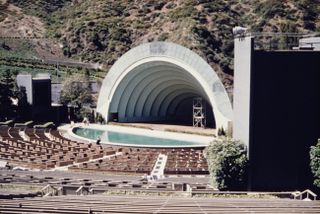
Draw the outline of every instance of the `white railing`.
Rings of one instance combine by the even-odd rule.
[[[53,186],[52,186],[49,184],[47,185],[40,190],[43,197],[52,196],[58,195],[58,192],[61,191],[61,188],[58,189]]]
[[[313,200],[316,200],[317,195],[310,190],[308,189],[305,190],[301,192],[302,191],[298,191],[292,193],[292,194],[294,198],[294,199],[305,200],[311,200],[310,196],[313,197]],[[304,199],[303,196],[306,195],[306,196]]]
[[[87,195],[92,193],[92,189],[88,187],[82,186],[81,186],[76,190],[75,194],[76,192],[76,195]]]

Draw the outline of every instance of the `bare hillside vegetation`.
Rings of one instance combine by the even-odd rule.
[[[225,85],[231,88],[233,83],[233,42],[232,27],[237,26],[244,26],[255,32],[265,31],[270,32],[295,32],[304,33],[320,31],[320,0],[288,0],[284,1],[270,0],[259,1],[255,0],[177,0],[173,1],[165,0],[139,0],[134,1],[118,0],[94,0],[90,1],[76,0],[55,0],[51,1],[37,0],[26,1],[22,0],[2,0],[0,7],[0,20],[1,36],[23,36],[46,37],[51,42],[39,42],[34,45],[40,58],[47,57],[69,58],[83,62],[99,63],[106,72],[120,56],[130,49],[140,44],[153,41],[167,41],[174,42],[187,47],[200,55],[215,69]]]

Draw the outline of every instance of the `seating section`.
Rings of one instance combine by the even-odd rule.
[[[203,149],[162,149],[140,148],[134,148],[126,147],[124,148],[118,148],[119,151],[122,151],[122,155],[113,157],[109,159],[105,159],[87,163],[81,164],[77,166],[72,166],[71,169],[76,170],[82,169],[91,170],[109,171],[140,173],[150,173],[154,166],[158,156],[161,153],[167,155],[168,157],[164,173],[168,175],[203,175],[208,174],[208,168],[207,163],[203,155]]]
[[[191,149],[173,149],[167,153],[168,157],[167,164],[166,162],[165,174],[208,174],[208,166],[206,161],[203,155],[203,150],[190,148]]]
[[[122,190],[128,191],[161,192],[167,192],[182,191],[181,187],[184,184],[171,181],[164,181],[162,180],[150,182],[140,176],[116,175],[111,175],[92,173],[65,172],[57,174],[53,171],[43,172],[18,171],[0,170],[0,183],[10,186],[21,185],[27,186],[30,185],[37,185],[32,188],[32,192],[40,191],[45,187],[49,186],[61,190],[57,195],[72,194],[76,194],[76,190],[82,186],[90,190],[92,194],[96,194],[113,191]],[[25,193],[25,190],[15,189],[17,193]],[[0,189],[0,200],[2,197],[3,189]],[[209,186],[203,183],[202,182],[201,186]],[[199,186],[199,183],[191,185]],[[205,189],[210,191],[210,188]],[[17,198],[15,194],[13,197]],[[194,183],[194,180],[190,181]]]
[[[126,148],[113,147],[113,149],[117,148],[117,151],[121,152],[123,155],[114,156],[107,159],[102,159],[95,161],[87,163],[79,164],[81,165],[70,167],[74,170],[80,169],[93,170],[105,171],[116,172],[121,172],[144,173],[150,173],[152,170],[158,156],[159,152],[154,149],[136,148],[124,147]]]
[[[88,161],[90,159],[100,158],[106,155],[115,154],[116,151],[110,151],[110,149],[105,149],[101,146],[76,142],[62,137],[57,130],[51,130],[47,134],[45,129],[40,130],[28,128],[23,129],[8,127],[1,127],[0,135],[1,143],[0,158],[16,164],[20,166],[39,169],[50,169],[56,167],[68,166],[78,162]]]
[[[197,198],[142,196],[116,196],[100,195],[74,196],[68,195],[66,196],[42,197],[18,199],[12,200],[0,200],[0,213],[5,213],[9,214],[18,213],[66,213],[70,214],[111,213],[178,213],[184,214],[191,213],[243,213],[320,213],[320,201],[304,201],[285,199],[259,199],[213,198]]]
[[[6,139],[10,139],[11,137],[8,133],[8,129],[9,131],[10,127],[3,126],[5,127],[1,126],[0,127],[0,139],[1,141],[5,141]]]
[[[100,145],[77,142],[66,138],[60,134],[58,130],[50,129],[23,128],[13,127],[4,127],[0,126],[0,159],[7,160],[11,163],[29,168],[44,169],[51,169],[57,167],[67,167],[72,170],[90,170],[116,172],[142,173],[147,174],[151,172],[160,153],[167,155],[168,158],[165,169],[165,174],[173,174],[177,175],[184,174],[208,174],[207,163],[203,156],[203,149],[199,148],[195,149],[191,148],[174,149],[162,148],[157,149],[153,148],[138,148],[113,146],[104,144]]]

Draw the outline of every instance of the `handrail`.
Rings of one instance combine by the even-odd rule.
[[[42,125],[34,125],[33,128],[47,128],[51,127],[55,125],[53,122],[48,122]]]
[[[2,122],[4,121],[0,121],[0,125],[8,125],[8,126],[14,122],[13,120],[10,120],[6,121]]]
[[[40,190],[41,192],[46,190],[48,188],[52,186],[49,184],[48,184],[45,186]]]
[[[83,186],[81,186],[74,192],[77,194],[81,191],[83,191],[81,190],[85,187]]]
[[[49,184],[48,184],[40,190],[41,193],[43,197],[49,196],[52,195],[50,196],[54,195],[57,195],[58,191],[60,188],[58,189],[55,187]]]
[[[89,195],[90,191],[90,190],[84,186],[83,185],[79,187],[75,192],[77,195],[80,195],[78,194],[83,195],[83,192],[86,191]]]
[[[56,195],[60,195],[58,194],[62,195],[63,193],[63,186],[59,186],[61,187],[57,188],[56,193]]]
[[[22,123],[16,123],[15,122],[14,127],[27,127],[32,126],[30,125],[34,122],[32,121],[33,120]]]
[[[298,191],[293,192],[292,194],[294,198],[294,199],[298,199],[299,196],[299,200],[302,200],[302,196],[305,194],[307,194],[305,200],[306,198],[309,199],[311,198],[309,196],[311,195],[313,198],[313,200],[316,200],[317,195],[315,193],[308,189],[307,189],[303,191],[302,192]]]

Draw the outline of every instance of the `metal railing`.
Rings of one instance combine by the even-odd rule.
[[[307,38],[320,36],[320,33],[299,33],[279,32],[246,32],[242,34],[235,35],[235,38],[252,37],[254,38],[254,49],[257,50],[291,50],[298,47],[302,45],[304,45],[304,43],[299,42],[300,39],[304,39]],[[315,45],[319,45],[318,42],[307,42],[306,44],[311,47],[314,47]]]
[[[56,196],[60,194],[58,193],[62,191],[62,187],[57,188],[49,184],[47,185],[40,190],[42,196],[44,197],[51,196]]]
[[[92,190],[93,191],[91,188],[83,186],[81,186],[75,191],[76,195],[87,195],[92,194]]]
[[[292,195],[294,198],[295,199],[304,200],[308,199],[311,200],[310,196],[313,197],[313,200],[316,200],[317,195],[310,190],[308,189],[305,190],[301,192],[302,191],[299,191],[293,192]],[[305,195],[307,197],[302,197]]]

